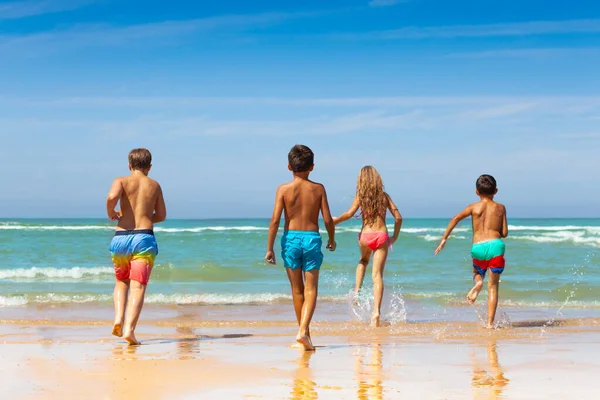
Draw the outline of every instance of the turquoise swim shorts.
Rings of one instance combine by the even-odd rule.
[[[322,240],[319,232],[307,231],[290,231],[285,231],[281,239],[281,246],[282,250],[281,254],[285,268],[290,268],[293,270],[300,268],[304,271],[319,270],[323,261],[323,254],[321,250],[322,244]]]

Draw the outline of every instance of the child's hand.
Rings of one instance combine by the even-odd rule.
[[[390,240],[390,244],[392,245],[396,242],[398,238],[396,237],[391,237]]]
[[[339,217],[334,217],[332,218],[333,220],[334,225],[338,225],[339,221]]]
[[[273,251],[267,251],[266,255],[265,256],[265,260],[267,263],[275,265],[276,264],[276,260],[275,255]]]
[[[439,245],[435,251],[435,255],[438,255],[444,247],[446,243],[446,239],[442,239],[442,240]]]
[[[109,219],[113,221],[115,220],[119,220],[120,216],[119,212],[112,210],[109,214]]]
[[[328,242],[327,246],[325,247],[329,250],[333,252],[336,249],[337,245],[335,241],[331,242]]]

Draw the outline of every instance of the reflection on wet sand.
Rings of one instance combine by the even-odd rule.
[[[293,383],[293,388],[289,398],[292,400],[309,400],[318,399],[318,394],[316,390],[317,384],[311,379],[312,375],[309,363],[314,352],[301,351],[301,355],[297,360],[297,366]]]
[[[509,380],[504,376],[504,372],[499,362],[497,351],[497,340],[489,340],[487,344],[487,358],[488,362],[487,369],[481,366],[480,361],[473,356],[473,373],[472,386],[474,399],[481,399],[485,398],[492,399],[497,399],[502,398],[503,391],[508,384]]]
[[[185,338],[177,341],[177,352],[179,360],[188,360],[192,359],[197,358],[197,355],[200,351],[200,341],[194,334],[194,330],[190,327],[185,326],[176,328],[176,332],[181,336],[185,336]]]
[[[384,391],[382,381],[382,358],[383,354],[379,345],[377,344],[370,349],[372,353],[370,358],[366,357],[366,354],[359,350],[356,361],[356,374],[358,383],[357,398],[360,400],[382,400]]]
[[[113,354],[115,360],[123,361],[124,360],[129,361],[138,359],[136,353],[140,347],[140,346],[118,345],[113,348]]]

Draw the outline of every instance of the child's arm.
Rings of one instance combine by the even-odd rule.
[[[115,209],[121,197],[123,190],[120,177],[114,180],[114,181],[111,187],[107,196],[106,203],[106,207],[108,218],[111,220],[119,220],[119,213]]]
[[[506,238],[508,235],[508,229],[507,218],[506,209],[507,208],[503,207],[504,209],[503,223],[502,230],[501,235],[502,233],[502,238]]]
[[[435,253],[437,256],[444,247],[448,238],[453,230],[460,221],[470,216],[472,212],[472,205],[469,205],[462,211],[452,218],[443,236],[439,245],[435,251]]]
[[[267,252],[265,256],[265,260],[270,264],[276,264],[276,260],[274,252],[274,244],[277,234],[280,223],[281,215],[284,209],[283,194],[280,186],[276,192],[276,196],[273,214],[271,220],[269,228],[268,237],[268,241]]]
[[[338,217],[334,217],[333,220],[334,224],[337,225],[341,223],[346,221],[351,218],[355,215],[359,207],[359,201],[357,196],[355,196],[355,197],[352,204],[349,209],[349,210],[342,214]]]
[[[155,223],[163,222],[166,218],[167,212],[162,190],[159,184],[158,186],[158,193],[154,209],[154,213],[152,218],[152,222]]]
[[[322,185],[323,191],[321,198],[321,210],[325,226],[328,233],[328,245],[325,247],[331,251],[335,251],[336,247],[335,236],[335,226],[334,221],[331,215],[327,198],[326,192],[324,187]]]
[[[392,244],[397,240],[401,229],[402,223],[402,217],[398,209],[389,195],[386,194],[388,201],[388,207],[395,220],[394,229],[394,233],[391,239],[390,239]]]

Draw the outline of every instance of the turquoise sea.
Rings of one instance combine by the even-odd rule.
[[[229,306],[287,303],[291,296],[282,263],[272,267],[264,262],[268,219],[241,219],[236,220],[171,220],[157,226],[155,230],[159,246],[159,253],[148,290],[147,304],[167,305],[184,304]],[[114,228],[114,223],[99,219],[36,220],[15,219],[0,221],[0,309],[49,305],[111,305],[114,277],[108,249]],[[550,315],[590,315],[600,311],[600,273],[597,252],[600,242],[600,219],[511,219],[509,223],[509,237],[507,241],[507,266],[501,280],[500,309],[510,314],[525,310]],[[464,297],[471,285],[471,265],[469,255],[471,230],[469,220],[460,224],[441,256],[435,257],[433,252],[448,221],[439,219],[407,219],[389,257],[384,276],[388,306],[401,307],[409,319],[415,316],[426,319],[428,314],[440,316],[450,309],[464,306]],[[320,300],[326,303],[348,304],[348,293],[352,289],[356,264],[358,260],[357,236],[361,221],[353,220],[337,228],[338,250],[332,253],[326,251],[320,284]],[[486,300],[483,290],[480,305]],[[367,287],[371,282],[367,274]]]

